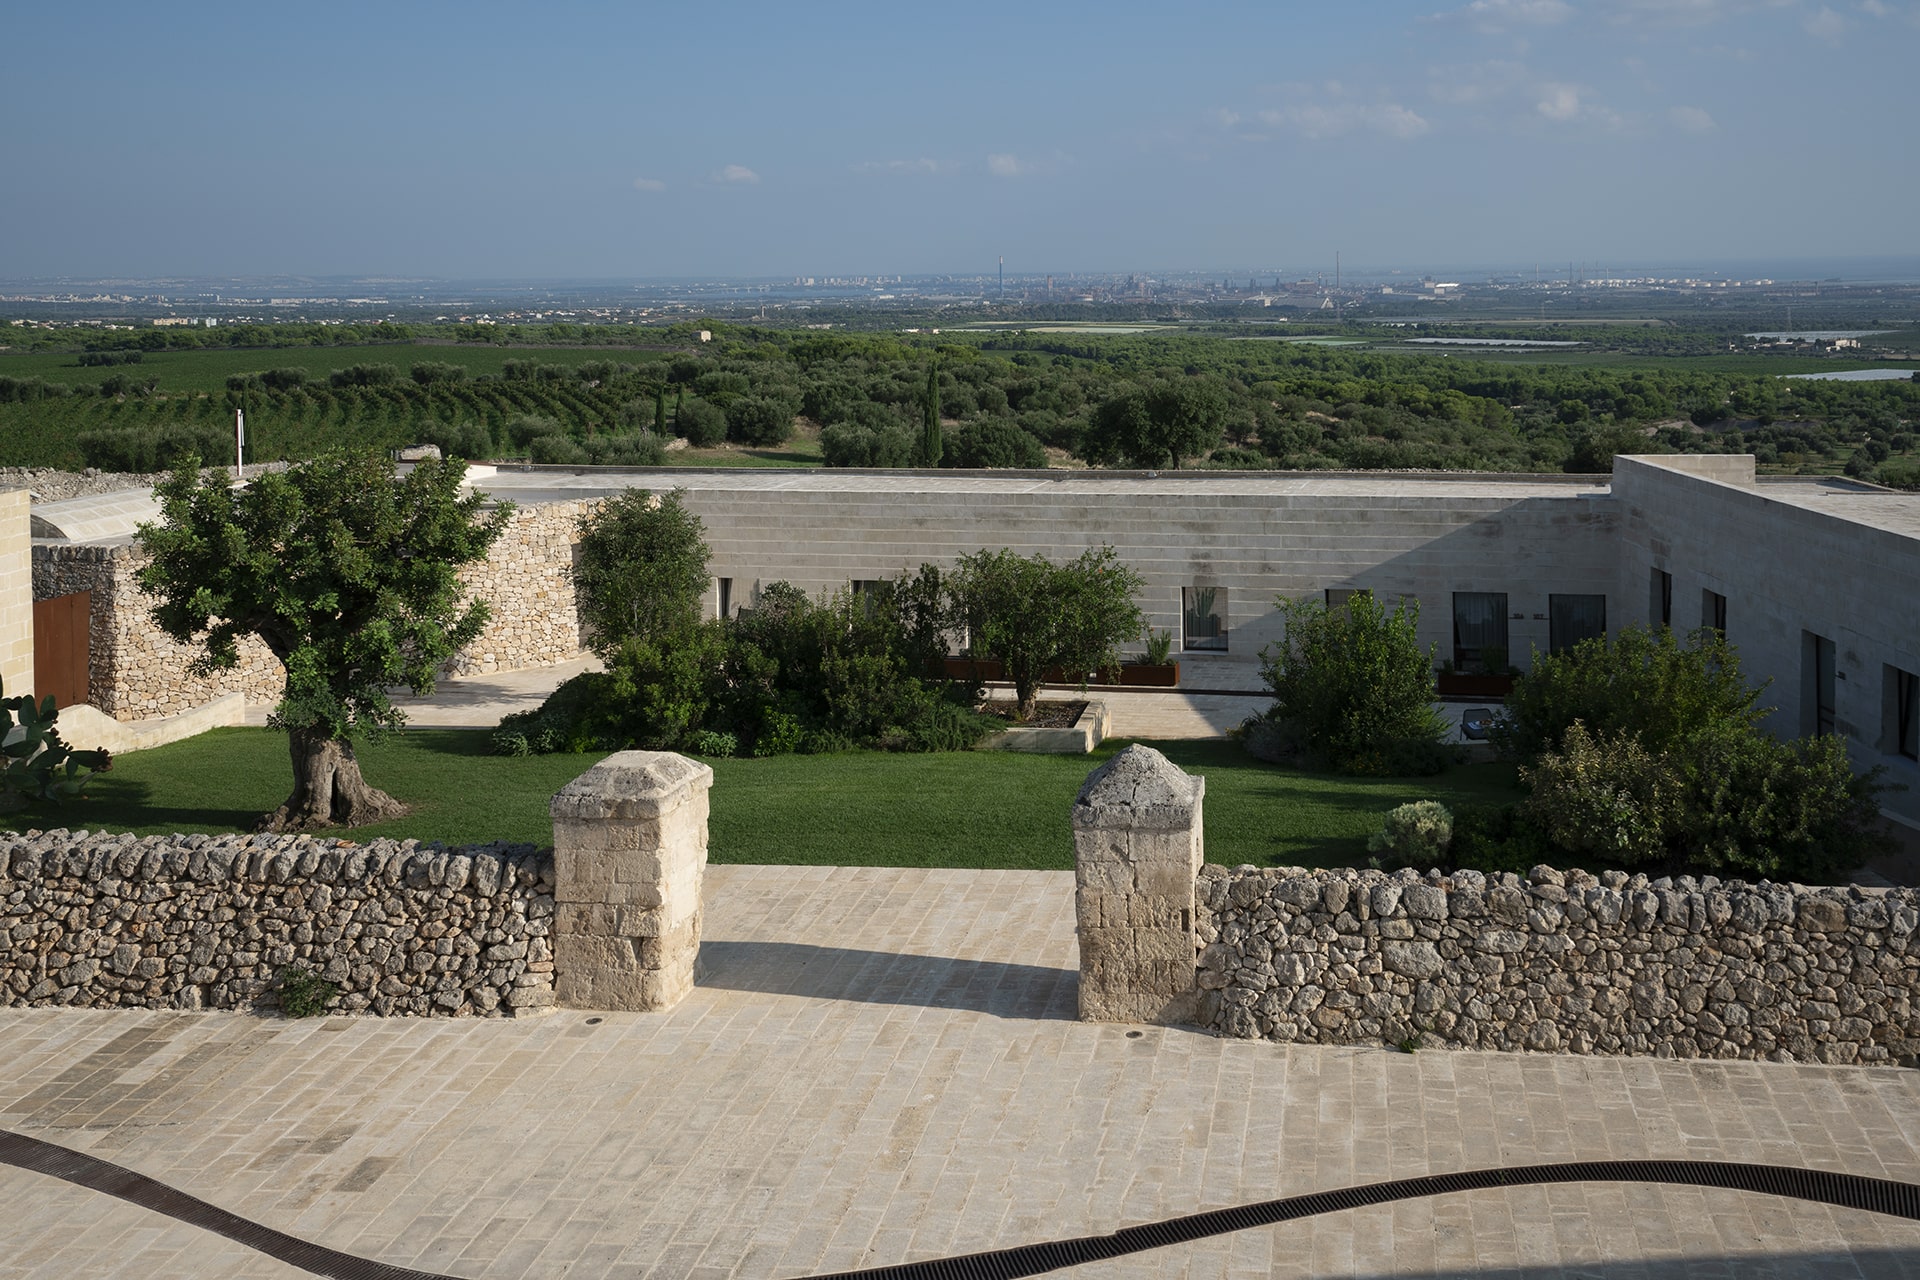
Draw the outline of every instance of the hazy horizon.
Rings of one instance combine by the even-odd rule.
[[[46,7],[11,14],[6,103],[22,122],[0,144],[15,185],[0,278],[298,278],[484,281],[764,280],[801,275],[984,275],[1004,256],[1010,275],[1184,271],[1331,272],[1447,271],[1607,275],[1720,270],[1801,278],[1783,263],[1915,260],[1910,212],[1920,191],[1902,121],[1920,21],[1916,0],[1397,0],[1363,7],[1229,5],[1192,13],[1145,5],[976,6],[958,14],[873,5],[738,7],[721,24],[696,11],[584,5],[545,9],[340,6],[291,12],[234,5]]]

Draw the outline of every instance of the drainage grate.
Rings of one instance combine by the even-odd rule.
[[[1409,1199],[1505,1187],[1582,1182],[1640,1182],[1754,1192],[1920,1220],[1920,1186],[1847,1174],[1778,1166],[1679,1160],[1619,1160],[1565,1163],[1440,1174],[1315,1193],[1179,1217],[1103,1235],[1034,1244],[996,1251],[839,1273],[818,1280],[1008,1280],[1323,1214]],[[385,1264],[314,1245],[232,1214],[128,1169],[27,1136],[0,1130],[0,1162],[83,1186],[204,1229],[315,1274],[345,1280],[456,1280],[449,1276]]]
[[[1777,1166],[1690,1161],[1628,1160],[1567,1163],[1430,1175],[1216,1210],[1124,1229],[1110,1235],[1083,1237],[984,1253],[838,1273],[817,1280],[1009,1280],[1283,1222],[1401,1200],[1502,1187],[1577,1182],[1646,1182],[1755,1192],[1888,1214],[1920,1222],[1920,1186],[1852,1175]]]

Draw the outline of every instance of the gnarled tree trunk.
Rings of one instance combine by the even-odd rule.
[[[364,781],[350,740],[333,738],[322,731],[290,729],[289,739],[295,786],[287,802],[263,820],[261,830],[277,832],[301,830],[318,827],[363,825],[405,815],[408,807]]]

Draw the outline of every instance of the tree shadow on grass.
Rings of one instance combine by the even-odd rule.
[[[1030,965],[768,941],[708,940],[701,944],[698,986],[820,999],[975,1011],[1009,1019],[1071,1020],[1077,1017],[1078,971]]]

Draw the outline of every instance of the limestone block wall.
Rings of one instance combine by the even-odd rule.
[[[1199,1023],[1229,1036],[1334,1044],[1398,1045],[1412,1036],[1429,1047],[1920,1065],[1920,889],[1873,890],[1601,875],[1536,868],[1529,876],[1207,867],[1197,877]]]
[[[30,491],[23,489],[0,491],[0,685],[9,696],[33,691],[34,674],[32,606],[34,599],[31,559]]]
[[[1610,623],[1618,608],[1613,505],[1604,488],[1583,481],[1491,476],[1320,476],[1211,481],[1065,473],[1050,477],[825,475],[795,478],[679,476],[688,505],[705,523],[713,577],[732,579],[732,601],[749,605],[758,586],[784,578],[813,592],[855,580],[888,578],[927,562],[950,566],[962,554],[999,547],[1064,560],[1105,542],[1146,579],[1140,602],[1154,628],[1182,635],[1182,588],[1224,588],[1229,628],[1227,652],[1200,660],[1252,665],[1261,647],[1280,638],[1276,595],[1318,597],[1328,588],[1365,587],[1389,602],[1411,595],[1421,604],[1420,639],[1451,656],[1453,591],[1508,592],[1511,656],[1524,665],[1531,646],[1548,647],[1548,595],[1557,592],[1608,595]]]
[[[1920,674],[1920,516],[1911,495],[1754,481],[1752,458],[1629,458],[1616,459],[1613,488],[1620,506],[1617,595],[1627,603],[1621,622],[1651,622],[1654,569],[1671,574],[1672,626],[1686,631],[1703,624],[1703,591],[1726,597],[1726,638],[1739,649],[1743,671],[1752,679],[1771,679],[1761,704],[1776,708],[1764,726],[1782,738],[1812,733],[1813,664],[1809,635],[1835,642],[1834,730],[1845,738],[1856,768],[1885,767],[1888,781],[1905,788],[1882,795],[1883,810],[1920,827],[1920,762],[1897,753],[1892,671]]]
[[[448,663],[447,673],[456,677],[551,664],[576,656],[582,647],[574,587],[570,575],[579,521],[591,504],[580,500],[519,506],[485,561],[468,567],[461,575],[472,595],[489,601],[492,615],[481,635]]]
[[[137,721],[178,714],[204,705],[227,693],[241,693],[248,701],[277,702],[284,688],[284,668],[265,646],[250,636],[239,641],[239,666],[204,677],[191,675],[188,668],[201,651],[195,646],[177,644],[160,631],[150,618],[151,599],[134,578],[141,562],[138,548],[128,543],[82,544],[38,543],[32,549],[33,597],[40,600],[79,591],[91,591],[89,682],[90,704],[117,721]]]
[[[365,845],[301,836],[131,836],[60,831],[0,835],[0,1004],[193,1009],[273,1005],[283,970],[299,966],[339,987],[335,1012],[496,1016],[541,1012],[553,1006],[553,884],[551,859],[528,846],[493,845],[448,849],[413,841],[375,840]]]

